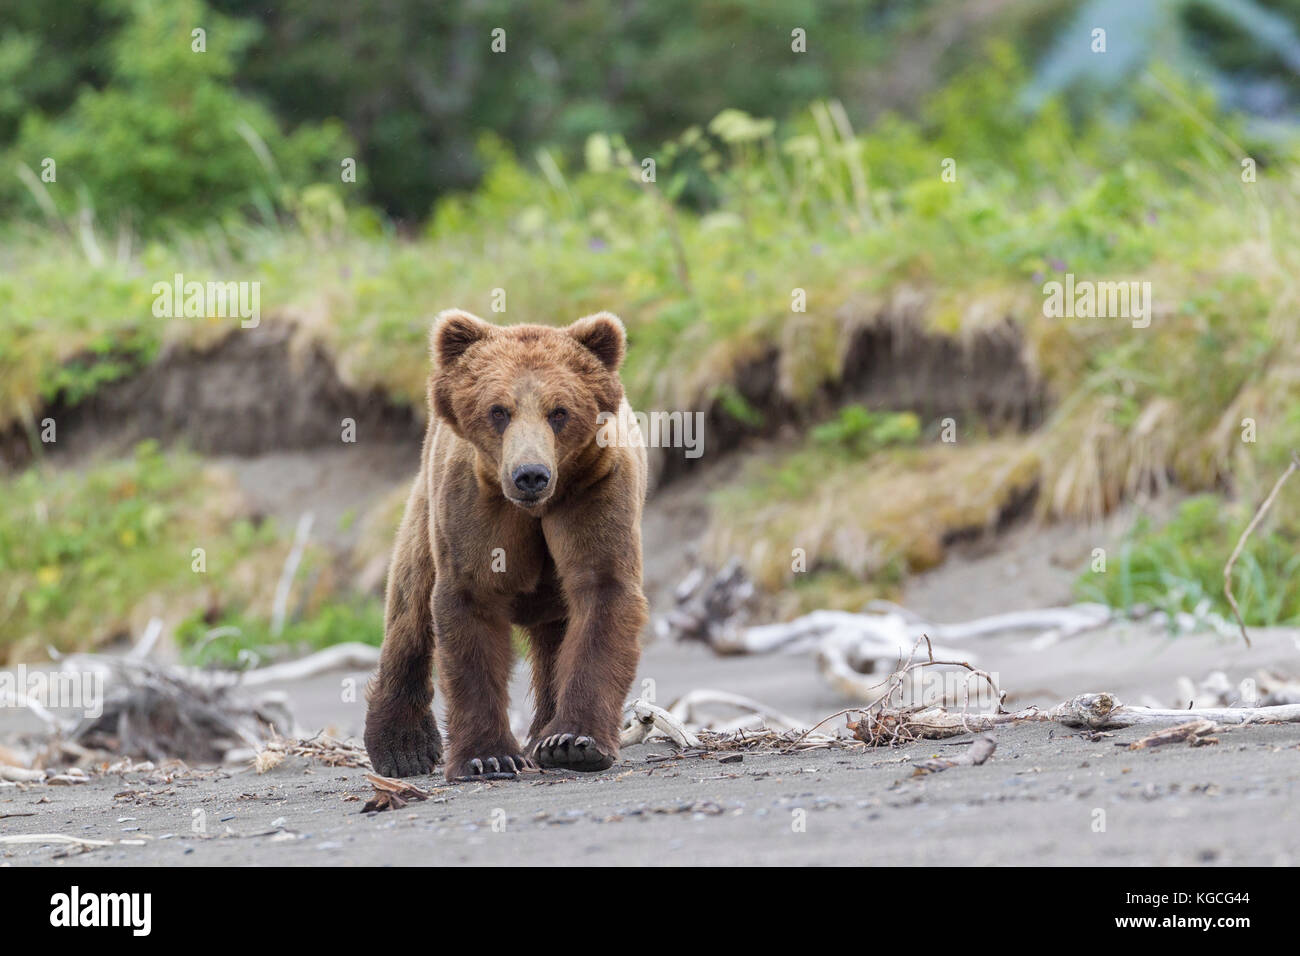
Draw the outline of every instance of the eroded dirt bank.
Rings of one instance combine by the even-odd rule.
[[[679,455],[666,455],[660,474],[661,484],[702,466],[709,457],[736,449],[748,439],[773,436],[787,428],[805,429],[847,403],[861,403],[874,410],[914,411],[926,422],[953,415],[963,426],[973,419],[991,430],[1030,430],[1043,420],[1049,401],[1048,390],[1028,361],[1021,329],[1010,319],[962,337],[925,332],[911,322],[883,316],[858,324],[847,337],[840,376],[834,381],[822,382],[805,401],[793,402],[781,388],[781,351],[775,347],[736,368],[731,379],[736,393],[762,420],[745,422],[730,414],[722,397],[702,397],[708,455],[692,460]]]
[[[361,392],[344,384],[326,347],[298,336],[292,323],[267,321],[255,329],[234,331],[212,346],[170,345],[151,365],[76,402],[58,396],[35,416],[56,421],[59,441],[44,450],[49,456],[83,456],[90,451],[115,453],[144,438],[181,442],[198,453],[245,456],[339,445],[345,418],[355,422],[356,433],[375,443],[418,441],[423,429],[423,411],[392,399],[379,388]],[[772,436],[789,426],[806,427],[852,401],[878,409],[913,410],[929,421],[947,415],[971,417],[993,429],[1030,429],[1041,420],[1047,401],[1046,389],[1026,360],[1020,329],[1010,320],[962,337],[923,332],[912,323],[881,317],[858,325],[847,338],[840,377],[821,384],[801,403],[786,397],[779,383],[781,355],[776,347],[733,370],[734,391],[762,420],[745,422],[733,416],[718,397],[702,396],[699,403],[706,416],[707,455],[704,460],[665,454],[659,476],[662,483],[736,448],[747,438]],[[31,435],[15,426],[0,439],[0,463],[18,467],[31,459]]]
[[[418,410],[394,401],[380,391],[356,391],[342,382],[333,359],[322,345],[295,339],[295,328],[287,322],[267,322],[254,329],[235,331],[212,346],[173,345],[166,348],[154,362],[136,374],[104,386],[82,401],[72,403],[59,398],[37,416],[55,419],[58,441],[45,449],[54,461],[69,457],[78,462],[88,454],[117,454],[141,439],[154,438],[167,443],[180,442],[197,453],[247,456],[341,445],[345,418],[355,422],[355,433],[373,442],[420,441],[424,427]],[[26,431],[13,428],[0,445],[0,452],[11,466],[29,462],[32,449]]]

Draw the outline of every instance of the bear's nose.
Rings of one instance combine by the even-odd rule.
[[[512,474],[512,479],[517,489],[526,496],[535,497],[545,490],[549,483],[551,475],[550,471],[546,466],[539,464],[528,464],[517,467]]]

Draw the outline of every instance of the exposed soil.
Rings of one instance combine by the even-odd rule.
[[[875,410],[914,411],[926,422],[952,415],[961,426],[973,419],[992,430],[1031,429],[1043,419],[1048,402],[1046,388],[1026,359],[1021,329],[1011,319],[962,337],[925,332],[910,322],[883,316],[860,325],[849,337],[839,380],[825,383],[805,402],[796,403],[783,393],[780,383],[780,351],[774,347],[736,369],[731,383],[740,397],[763,417],[761,423],[742,422],[727,411],[721,398],[704,399],[706,455],[690,460],[679,454],[665,454],[660,474],[661,483],[670,481],[754,437],[772,437],[787,428],[805,429],[847,403],[860,403]]]
[[[172,345],[140,373],[104,386],[83,401],[72,403],[60,398],[38,414],[55,420],[60,440],[45,451],[52,458],[70,456],[75,464],[89,453],[114,454],[145,438],[182,442],[202,454],[247,456],[341,445],[344,419],[353,419],[358,437],[376,443],[419,442],[423,429],[421,412],[390,398],[380,390],[358,391],[343,383],[326,348],[296,336],[294,324],[282,321],[234,331],[213,346]],[[924,332],[911,323],[884,316],[862,323],[849,337],[840,379],[822,384],[806,402],[794,403],[779,387],[780,354],[775,348],[735,369],[732,382],[739,395],[763,417],[760,425],[736,420],[717,398],[701,398],[708,455],[693,460],[671,450],[655,458],[658,484],[667,483],[753,438],[774,436],[784,429],[808,427],[847,402],[860,402],[874,409],[914,411],[928,421],[951,415],[963,423],[971,417],[992,429],[1030,429],[1040,421],[1047,403],[1045,388],[1025,358],[1021,331],[1012,320],[960,337]],[[0,437],[0,464],[18,468],[31,459],[30,439],[19,425]]]
[[[73,404],[58,399],[38,416],[54,418],[59,438],[46,452],[54,460],[67,454],[79,462],[90,454],[114,454],[145,438],[184,442],[191,450],[206,454],[256,455],[271,452],[342,445],[343,419],[353,419],[357,436],[378,442],[420,441],[424,428],[415,409],[392,401],[380,391],[358,392],[340,380],[333,360],[321,344],[297,340],[292,323],[267,321],[254,329],[234,331],[213,346],[172,345],[139,374],[105,385],[84,401]],[[31,453],[26,434],[19,429],[0,443],[0,453],[11,466],[24,465]]]

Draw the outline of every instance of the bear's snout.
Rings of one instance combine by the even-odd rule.
[[[535,501],[549,486],[551,479],[551,470],[543,464],[526,464],[518,467],[513,470],[511,477],[515,487],[524,498],[529,501]]]

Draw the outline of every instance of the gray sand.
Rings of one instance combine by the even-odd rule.
[[[435,792],[431,800],[368,817],[359,812],[371,792],[362,770],[329,768],[292,757],[265,775],[241,768],[180,774],[171,784],[149,784],[145,773],[101,778],[85,786],[0,788],[0,814],[33,813],[0,820],[0,833],[59,833],[91,839],[143,841],[80,852],[57,846],[0,846],[0,864],[93,865],[622,864],[1283,864],[1300,863],[1300,724],[1225,729],[1217,746],[1130,751],[1114,745],[1143,735],[1133,728],[1094,740],[1048,723],[1005,728],[989,763],[916,778],[911,762],[959,752],[966,742],[929,742],[891,751],[814,751],[791,755],[747,755],[738,763],[698,757],[651,764],[646,757],[670,751],[662,742],[629,748],[611,771],[591,776],[546,775],[507,782],[446,786],[441,773],[412,781]],[[1175,678],[1222,667],[1235,682],[1262,667],[1294,668],[1296,633],[1257,631],[1253,651],[1221,638],[1110,631],[1037,650],[1012,637],[980,640],[969,649],[1012,690],[1024,689],[1015,706],[1104,689],[1135,702],[1148,693],[1169,704]],[[702,648],[651,644],[640,668],[663,702],[693,688],[711,687],[747,693],[804,720],[824,716],[846,705],[826,689],[806,657],[716,658]],[[345,735],[360,731],[362,704],[341,702],[341,688],[365,675],[334,673],[287,688],[301,723]],[[0,739],[31,723],[29,714],[0,710]],[[525,674],[515,680],[521,710]],[[205,832],[193,831],[200,810]]]

